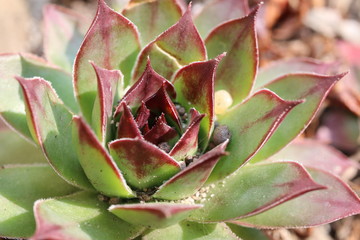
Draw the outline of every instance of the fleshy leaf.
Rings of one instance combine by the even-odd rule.
[[[81,188],[93,189],[84,173],[72,144],[72,128],[71,130],[72,115],[62,102],[58,97],[51,86],[48,82],[40,78],[24,79],[26,78],[16,77],[22,88],[26,105],[27,118],[30,130],[34,139],[41,147],[49,162],[58,174],[70,183]]]
[[[227,224],[227,225],[231,230],[233,232],[239,237],[242,239],[240,240],[270,240],[268,236],[265,233],[258,229],[253,228],[249,228],[234,224],[228,223]]]
[[[120,105],[122,113],[119,124],[117,132],[117,138],[134,138],[139,137],[137,138],[142,138],[142,135],[136,122],[129,108],[124,101]]]
[[[141,52],[138,58],[133,75],[133,80],[137,80],[144,70],[146,65],[147,58],[150,57],[155,71],[167,79],[171,79],[175,71],[179,69],[181,66],[189,64],[195,61],[202,61],[206,60],[206,50],[203,42],[194,25],[193,24],[191,16],[191,4],[188,9],[178,22],[159,36],[152,42],[147,45]]]
[[[144,102],[142,102],[142,103],[138,110],[137,114],[136,119],[135,118],[137,124],[140,129],[144,127],[147,123],[150,116],[150,110],[148,109],[147,108]]]
[[[274,62],[260,69],[256,78],[254,89],[258,89],[263,86],[269,83],[273,80],[287,74],[300,73],[309,73],[324,74],[324,75],[333,73],[338,64],[336,63],[325,63],[309,58],[296,58],[288,60],[282,60]]]
[[[135,197],[131,190],[127,185],[120,171],[106,150],[97,139],[89,126],[80,117],[76,116],[73,119],[73,142],[77,151],[80,163],[92,185],[100,192],[108,196],[113,196],[127,198]]]
[[[34,145],[36,144],[31,143],[20,136],[15,132],[5,127],[3,130],[0,126],[0,167],[6,164],[14,164],[37,163],[45,163],[46,159],[43,154],[40,148]],[[2,124],[0,118],[0,125]]]
[[[176,130],[169,126],[166,121],[166,120],[163,113],[156,121],[155,125],[144,135],[144,139],[156,145],[162,142],[166,142],[170,140],[176,136],[177,134]]]
[[[114,103],[116,103],[119,97],[118,94],[118,87],[121,88],[123,77],[119,70],[109,70],[98,67],[94,62],[90,62],[95,70],[97,79],[97,95],[95,100],[94,107],[92,114],[92,126],[99,140],[104,144],[109,139],[111,118],[113,114],[113,109]]]
[[[190,111],[191,118],[192,118],[188,127],[184,133],[172,149],[169,154],[172,157],[177,160],[182,160],[189,156],[191,156],[195,154],[198,148],[198,135],[200,127],[200,123],[203,118],[206,115],[198,113],[195,109],[191,108]]]
[[[174,85],[177,92],[177,96],[176,100],[188,111],[190,108],[194,108],[205,115],[200,125],[199,142],[200,146],[205,146],[213,128],[214,120],[214,81],[216,69],[220,60],[225,55],[221,55],[218,57],[208,61],[193,63],[179,70],[174,77]]]
[[[320,170],[308,169],[308,170],[316,182],[327,187],[327,189],[318,191],[314,191],[277,206],[274,208],[260,214],[247,218],[236,221],[236,223],[247,226],[262,228],[272,228],[283,227],[287,228],[300,227],[310,227],[331,222],[352,215],[360,213],[360,199],[356,195],[346,184],[336,177]]]
[[[144,1],[137,4],[135,3],[127,8],[122,12],[124,16],[131,20],[139,29],[142,45],[144,45],[155,39],[155,37],[162,33],[171,26],[177,22],[182,15],[182,10],[177,0],[158,0],[156,1]]]
[[[142,103],[142,101],[147,99],[153,95],[164,85],[166,86],[166,90],[170,95],[173,99],[176,95],[173,85],[167,80],[155,72],[151,66],[150,61],[148,60],[146,68],[139,79],[131,87],[126,93],[121,101],[122,102],[126,102],[126,104],[132,108],[140,106]],[[115,115],[121,112],[121,102],[115,112]]]
[[[164,183],[159,189],[152,197],[157,198],[171,200],[175,200],[185,198],[195,194],[196,191],[199,190],[206,181],[215,165],[219,161],[221,157],[225,155],[225,150],[228,140],[222,144],[209,151],[196,160],[191,164],[183,170]]]
[[[217,164],[209,179],[212,181],[220,179],[225,177],[236,170],[243,165],[259,150],[278,127],[287,114],[302,101],[285,101],[269,90],[261,90],[256,93],[246,101],[234,107],[225,114],[217,116],[219,124],[227,126],[231,134],[230,142],[227,148],[230,154]]]
[[[336,175],[340,176],[344,174],[348,170],[353,167],[355,167],[355,163],[353,162],[342,153],[334,148],[321,142],[308,139],[300,139],[297,141],[295,141],[271,157],[272,160],[287,160],[296,161],[302,164],[306,167],[316,168],[324,171],[328,171]]]
[[[169,226],[175,224],[180,221],[188,217],[190,212],[201,207],[203,205],[189,205],[183,204],[169,203],[163,202],[165,203],[150,203],[130,204],[112,205],[108,210],[120,218],[128,222],[137,226],[141,226],[153,228],[161,228]]]
[[[30,240],[40,240],[44,239],[65,240],[122,240],[133,239],[145,229],[139,226],[135,226],[123,221],[107,211],[107,204],[98,200],[96,194],[87,192],[81,192],[63,198],[55,199],[40,200],[35,203],[34,209],[37,227],[35,234]]]
[[[72,72],[73,62],[86,32],[86,28],[90,26],[90,21],[78,13],[66,8],[56,5],[49,4],[45,6],[44,11],[44,52],[47,60],[70,73]]]
[[[180,117],[173,102],[172,101],[166,91],[166,87],[165,82],[160,89],[152,96],[145,100],[145,106],[153,112],[158,114],[161,113],[165,113],[168,118],[168,120],[172,122],[176,125],[179,130],[181,129],[181,124]]]
[[[176,240],[192,239],[201,240],[210,240],[208,239],[217,240],[223,239],[230,240],[239,240],[239,238],[235,236],[232,232],[224,223],[216,224],[207,224],[192,222],[184,221],[179,223],[163,229],[157,229],[152,231],[144,236],[142,240],[169,240],[167,239]]]
[[[110,153],[120,169],[123,173],[125,178],[130,185],[140,189],[142,189],[159,185],[165,180],[166,180],[180,171],[180,165],[167,154],[156,146],[142,139],[131,139],[125,138],[123,139],[115,140],[109,144]]]
[[[264,86],[274,92],[284,99],[303,99],[306,101],[288,114],[280,126],[269,139],[257,154],[253,157],[252,162],[260,161],[269,157],[280,150],[303,131],[311,121],[325,98],[334,84],[346,74],[341,74],[333,76],[327,76],[311,74],[291,74],[279,78]]]
[[[140,47],[140,45],[136,28],[129,20],[112,10],[105,4],[104,0],[98,0],[98,10],[96,16],[91,26],[86,35],[75,60],[74,71],[74,82],[75,90],[81,109],[86,120],[91,121],[91,115],[96,95],[97,86],[95,73],[88,61],[91,60],[98,66],[107,69],[120,69],[124,76],[125,85],[129,83],[130,73],[133,64]]]
[[[220,24],[226,21],[243,17],[249,13],[248,1],[240,0],[211,0],[207,1],[202,10],[195,18],[195,22],[196,26],[200,33],[203,38],[209,33],[211,29]]]
[[[263,212],[307,192],[325,188],[314,182],[312,178],[300,164],[293,162],[279,162],[273,163],[253,165],[244,167],[227,178],[212,185],[208,190],[206,200],[202,201],[204,207],[198,210],[191,215],[189,219],[199,221],[211,222],[229,220],[241,217],[250,216]]]
[[[28,238],[35,232],[35,223],[33,213],[33,205],[36,200],[42,198],[46,198],[60,196],[70,194],[78,190],[64,181],[47,165],[36,164],[38,165],[9,165],[0,169],[0,237],[17,238]]]
[[[227,22],[217,27],[210,33],[205,42],[209,58],[213,58],[226,51],[226,55],[219,64],[216,73],[215,90],[226,90],[232,97],[234,104],[239,103],[250,94],[257,71],[258,65],[258,49],[255,28],[255,19],[259,7],[257,7],[252,13],[245,17]],[[237,1],[240,2],[248,2],[246,1]]]
[[[76,112],[78,108],[77,104],[73,95],[73,89],[71,77],[70,75],[46,63],[43,59],[35,57],[31,55],[10,54],[0,55],[0,114],[13,128],[29,139],[31,139],[31,135],[28,128],[26,121],[25,105],[24,105],[22,92],[18,82],[14,78],[14,76],[21,76],[26,78],[30,77],[39,76],[44,78],[50,81],[62,100],[72,111]]]

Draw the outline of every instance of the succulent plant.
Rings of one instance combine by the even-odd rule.
[[[208,0],[199,13],[192,17],[191,8],[180,0],[129,1],[119,13],[108,7],[103,0],[99,0],[97,13],[86,34],[83,28],[87,21],[76,13],[53,5],[45,8],[45,60],[28,54],[4,54],[0,56],[0,114],[10,127],[41,148],[50,166],[36,159],[21,162],[17,158],[0,162],[0,235],[7,238],[101,240],[144,238],[142,239],[236,239],[247,230],[240,226],[259,228],[309,227],[331,222],[360,212],[360,199],[338,176],[354,165],[348,159],[328,147],[309,142],[290,145],[288,151],[275,154],[301,133],[311,120],[331,88],[345,74],[325,75],[332,66],[309,60],[296,60],[270,66],[258,72],[258,55],[255,20],[259,5],[250,11],[246,1],[230,0]],[[17,145],[18,157],[22,152],[22,145]]]

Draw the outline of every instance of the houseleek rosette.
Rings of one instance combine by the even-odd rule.
[[[360,212],[360,201],[354,192],[337,177],[354,165],[339,153],[327,163],[316,154],[320,151],[331,154],[334,150],[320,144],[296,143],[289,146],[288,151],[275,154],[301,133],[311,120],[331,88],[344,74],[325,76],[332,66],[305,59],[276,63],[258,73],[258,52],[255,28],[255,20],[259,5],[250,11],[246,1],[220,0],[207,1],[198,15],[194,16],[196,28],[191,13],[191,7],[178,0],[132,1],[119,13],[109,8],[103,0],[99,0],[96,16],[85,35],[81,24],[86,25],[87,20],[68,10],[52,5],[45,8],[45,60],[26,54],[5,54],[0,56],[0,112],[3,119],[18,132],[41,147],[51,167],[37,161],[4,163],[0,173],[0,235],[6,237],[30,237],[34,239],[129,239],[142,236],[146,239],[177,239],[182,236],[192,239],[237,239],[236,235],[245,230],[239,226],[249,226],[258,228],[307,227],[328,223]],[[73,77],[69,74],[74,60]]]

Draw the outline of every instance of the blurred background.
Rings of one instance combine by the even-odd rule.
[[[360,144],[359,140],[360,132],[359,124],[360,108],[360,0],[263,0],[264,3],[258,17],[257,29],[259,37],[260,57],[260,66],[263,67],[275,60],[279,60],[297,57],[310,57],[327,62],[334,62],[334,71],[350,71],[346,78],[339,82],[329,96],[318,115],[302,137],[312,138],[333,146],[339,151],[356,162],[360,163]],[[45,4],[52,3],[59,4],[71,8],[85,16],[91,19],[96,10],[96,0],[0,0],[0,52],[31,52],[42,56],[42,9]],[[267,238],[273,240],[360,240],[360,216],[355,216],[327,225],[311,229],[266,231]],[[360,195],[360,175],[358,169],[354,169],[342,178],[347,180],[355,191]],[[117,4],[126,0],[108,0],[108,4]],[[193,0],[194,5],[201,4],[204,0]],[[256,0],[250,0],[251,7],[260,1]]]

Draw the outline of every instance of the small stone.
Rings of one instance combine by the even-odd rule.
[[[220,125],[215,128],[213,133],[212,142],[215,146],[220,144],[231,138],[231,134],[229,128],[225,125]]]
[[[100,193],[97,197],[99,201],[104,202],[108,202],[109,201],[109,197],[105,196],[101,194]]]
[[[120,199],[116,197],[111,197],[109,200],[109,204],[112,205],[119,204],[120,203]]]

